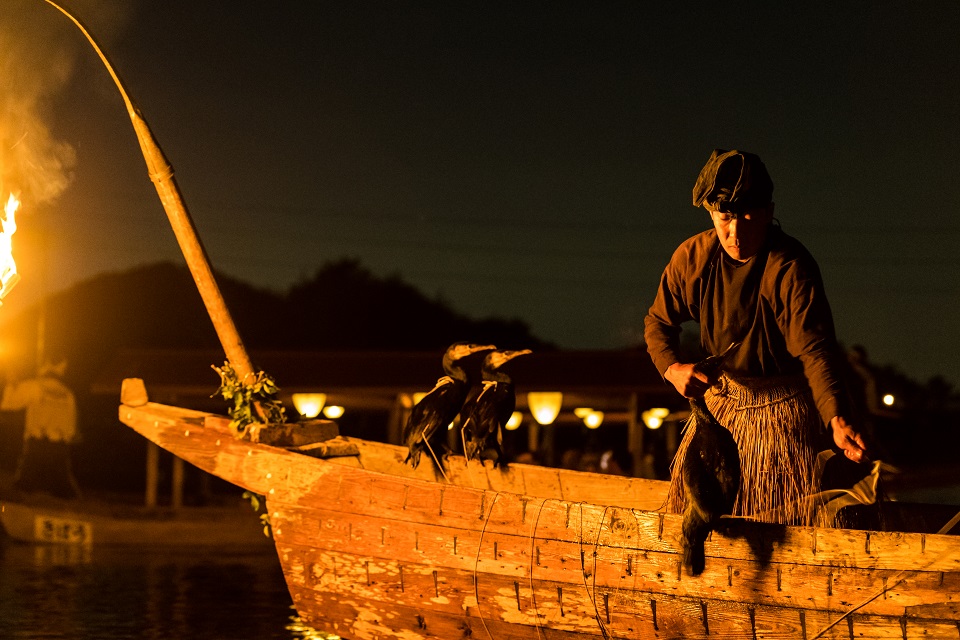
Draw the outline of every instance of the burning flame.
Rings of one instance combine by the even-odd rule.
[[[20,201],[11,193],[4,208],[4,218],[2,222],[2,231],[0,231],[0,301],[4,298],[20,279],[12,252],[12,237],[17,229],[15,214],[20,205]]]

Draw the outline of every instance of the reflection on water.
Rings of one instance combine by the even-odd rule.
[[[121,638],[172,639],[278,640],[332,638],[301,624],[295,614],[275,554],[263,551],[146,548],[22,545],[0,540],[0,638],[13,640],[47,638],[112,640]]]

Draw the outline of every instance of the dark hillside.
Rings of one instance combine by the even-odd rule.
[[[76,446],[75,467],[81,485],[142,487],[144,441],[131,430],[117,426],[116,411],[118,397],[93,396],[89,391],[92,382],[121,348],[220,349],[219,341],[187,267],[161,262],[116,273],[99,275],[48,297],[44,303],[46,354],[69,359],[66,381],[77,394],[82,441]],[[398,277],[378,279],[354,260],[344,260],[321,267],[313,278],[294,287],[287,295],[259,289],[220,274],[216,279],[247,349],[369,349],[390,350],[441,349],[456,340],[492,341],[502,345],[545,349],[551,347],[531,334],[527,325],[517,320],[484,319],[476,322],[452,310],[444,302],[431,300]],[[36,368],[37,337],[41,307],[38,303],[13,318],[0,318],[4,346],[0,377],[22,378],[34,375]],[[22,412],[0,412],[0,470],[12,472],[19,454],[23,420]],[[216,391],[219,381],[214,371],[210,371],[210,394]]]

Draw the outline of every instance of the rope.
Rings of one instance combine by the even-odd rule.
[[[899,585],[904,579],[904,574],[909,572],[915,573],[921,570],[910,570],[904,569],[893,576],[893,583],[882,587],[876,592],[859,604],[854,606],[824,628],[809,640],[815,640],[858,610],[873,601],[887,591]],[[960,522],[960,511],[955,516],[942,527],[937,533],[937,535],[945,534],[958,522]],[[945,558],[954,552],[955,548],[949,548],[932,560],[927,566],[929,566]]]
[[[806,381],[793,376],[772,376],[768,378],[747,378],[736,380],[727,375],[722,375],[716,387],[716,394],[738,401],[737,410],[765,408],[791,400],[806,393]],[[738,404],[750,395],[758,397],[759,393],[766,393],[771,396],[748,404]]]
[[[600,521],[597,526],[596,537],[594,542],[593,565],[593,569],[591,573],[593,593],[591,594],[584,575],[584,586],[588,596],[594,606],[595,614],[595,618],[597,621],[601,632],[604,638],[609,638],[609,633],[604,622],[601,619],[596,600],[596,551],[599,546],[599,539],[606,517],[607,512],[611,507],[605,505]],[[581,505],[581,533],[583,524],[582,515],[582,502]],[[581,558],[582,556],[582,545],[581,543]],[[583,570],[583,561],[581,567]]]
[[[953,529],[953,528],[960,520],[960,511],[959,511],[937,532],[940,534],[946,534]]]
[[[501,492],[497,491],[491,504],[490,509],[484,521],[480,534],[477,553],[475,558],[474,573],[474,580],[475,598],[477,605],[478,615],[482,625],[490,640],[495,640],[487,627],[482,614],[482,610],[480,606],[479,590],[478,583],[478,571],[479,557],[482,546],[482,542],[487,524],[492,516],[492,511]]]
[[[429,451],[439,470],[444,479],[447,484],[451,484],[439,460],[431,446],[426,436],[426,427],[421,434],[421,438]]]
[[[174,172],[171,166],[167,165],[164,172],[153,172],[149,173],[149,176],[152,181],[156,183],[164,183],[170,179],[174,174]]]
[[[535,625],[537,630],[537,637],[541,639],[541,626],[539,620],[539,614],[536,602],[533,572],[535,553],[536,532],[544,504],[549,499],[543,499],[540,504],[531,534],[530,563],[529,579],[534,610]]]

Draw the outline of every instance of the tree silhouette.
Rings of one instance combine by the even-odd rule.
[[[550,346],[531,335],[529,328],[523,321],[494,319],[472,320],[454,311],[443,300],[431,300],[395,275],[384,279],[377,278],[354,259],[343,259],[327,264],[319,269],[312,279],[292,287],[286,297],[289,312],[290,334],[299,344],[314,347],[361,349],[441,349],[453,342],[461,340],[492,342],[506,348],[545,348]]]

